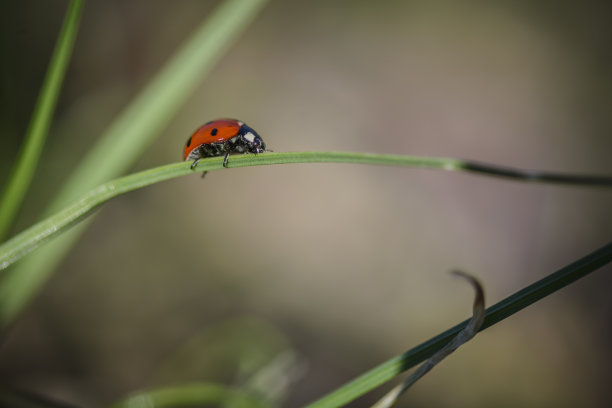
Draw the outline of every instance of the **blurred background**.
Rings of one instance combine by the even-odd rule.
[[[200,380],[234,383],[244,361],[234,361],[237,354],[266,362],[281,351],[297,358],[296,382],[287,390],[283,406],[297,406],[316,399],[377,364],[408,349],[470,316],[473,290],[446,272],[457,267],[478,275],[485,287],[489,305],[609,242],[612,235],[612,190],[527,184],[471,175],[436,171],[337,164],[306,164],[232,169],[180,178],[124,195],[106,204],[37,298],[4,336],[0,351],[0,380],[4,385],[35,392],[78,405],[102,406],[136,390]],[[273,151],[338,150],[467,158],[511,166],[588,174],[612,175],[611,6],[603,3],[505,1],[491,2],[419,1],[295,1],[271,1],[134,167],[136,171],[180,160],[184,141],[202,123],[218,117],[237,117],[258,131]],[[419,382],[401,401],[399,406],[610,406],[612,323],[611,271],[610,265],[478,335]],[[18,232],[35,222],[60,185],[105,128],[218,3],[213,1],[122,1],[86,2],[77,43],[38,173],[13,232]],[[0,172],[4,184],[23,138],[68,2],[42,1],[3,2],[1,16]],[[368,406],[388,389],[388,385],[354,402],[352,406]]]

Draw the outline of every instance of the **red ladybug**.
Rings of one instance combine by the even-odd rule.
[[[223,166],[227,167],[228,158],[230,154],[261,153],[265,151],[266,147],[264,142],[258,134],[251,128],[242,122],[234,119],[218,119],[206,123],[195,131],[187,141],[184,150],[184,160],[194,160],[191,168],[193,169],[199,160],[204,157],[211,157],[224,155]]]

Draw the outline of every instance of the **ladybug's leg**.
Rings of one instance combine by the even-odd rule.
[[[200,156],[199,158],[195,159],[191,165],[190,167],[192,171],[194,169],[201,158]]]
[[[224,158],[223,163],[223,167],[225,168],[229,167],[227,165],[229,154],[229,152],[226,152]]]

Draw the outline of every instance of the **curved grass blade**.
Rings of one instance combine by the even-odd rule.
[[[327,408],[343,406],[386,382],[430,357],[438,351],[462,330],[470,321],[466,320],[402,354],[391,359],[372,369],[311,404],[306,408]],[[612,261],[612,241],[606,245],[578,260],[515,293],[487,309],[484,323],[479,330],[483,330],[499,322],[539,300],[549,295],[596,270]]]
[[[39,96],[14,168],[1,199],[0,206],[0,243],[6,237],[30,185],[41,155],[55,109],[72,51],[78,30],[83,4],[83,0],[72,0],[67,10]]]
[[[475,297],[473,305],[473,315],[466,326],[445,346],[437,352],[426,361],[402,383],[396,386],[378,401],[372,408],[389,408],[393,406],[401,395],[435,366],[445,358],[474,337],[480,329],[483,323],[485,316],[485,302],[484,291],[482,286],[476,278],[468,274],[461,271],[452,271],[456,275],[462,277],[469,281],[475,291]]]
[[[104,202],[118,195],[162,181],[192,173],[189,163],[182,162],[155,168],[121,178],[104,184],[86,194],[54,215],[38,223],[14,237],[0,246],[0,270],[5,269],[12,264],[47,240],[59,234],[87,215]],[[342,152],[296,152],[292,153],[268,153],[261,155],[251,155],[233,156],[228,163],[228,167],[240,167],[273,164],[304,163],[325,162],[386,165],[460,171],[466,171],[465,161],[449,158],[445,158]],[[8,298],[20,297],[20,291],[5,280],[0,284],[0,320],[10,308],[6,306]],[[200,160],[194,171],[209,171],[222,169],[220,157]],[[611,180],[604,178],[590,177],[590,181],[599,180],[606,182]],[[483,175],[497,176],[496,171],[482,172]],[[572,175],[564,175],[564,180],[570,180]],[[494,171],[497,167],[493,165],[486,165]],[[585,176],[578,176],[581,180]]]

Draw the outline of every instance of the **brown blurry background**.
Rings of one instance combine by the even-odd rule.
[[[439,171],[333,164],[307,164],[233,169],[211,173],[204,181],[195,174],[134,192],[107,203],[45,288],[5,336],[0,351],[0,382],[81,405],[96,406],[112,402],[134,390],[195,380],[228,380],[232,374],[210,369],[210,333],[240,318],[268,327],[278,341],[298,353],[307,371],[291,390],[286,407],[307,403],[381,362],[425,340],[469,316],[473,296],[469,286],[446,273],[459,267],[481,277],[489,305],[607,243],[612,235],[612,191],[593,188],[535,185]],[[458,2],[450,1],[272,1],[191,97],[189,101],[135,166],[134,171],[180,160],[184,141],[198,125],[218,117],[237,117],[256,129],[273,151],[340,150],[469,158],[511,166],[590,174],[612,174],[611,7],[557,2]],[[611,405],[612,283],[609,266],[485,331],[430,373],[402,399],[402,406],[607,406]],[[112,120],[217,3],[186,1],[87,1],[78,40],[40,168],[14,231],[19,231],[33,223],[72,168]],[[53,1],[4,2],[2,6],[1,53],[0,169],[4,183],[23,136],[68,2]],[[365,407],[383,392],[382,388],[352,404]],[[181,359],[203,363],[187,369]]]

